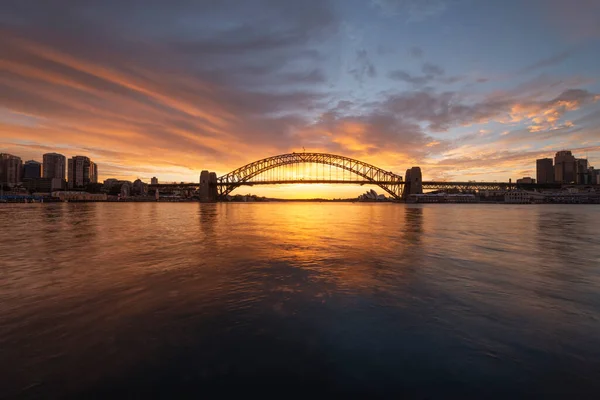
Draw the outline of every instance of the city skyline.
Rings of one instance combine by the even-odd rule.
[[[595,1],[536,1],[483,4],[472,1],[406,1],[392,0],[280,2],[178,2],[167,7],[154,2],[142,11],[131,1],[64,3],[62,8],[39,1],[33,8],[9,0],[0,38],[6,59],[0,66],[2,98],[0,105],[0,147],[4,152],[39,161],[40,153],[86,154],[100,165],[98,180],[157,176],[164,181],[197,181],[201,170],[209,168],[221,175],[241,165],[271,155],[307,149],[351,156],[398,173],[419,164],[426,179],[506,181],[536,174],[535,161],[567,149],[595,165],[600,157],[598,57],[600,31],[594,18],[600,6]],[[361,187],[304,187],[307,197],[362,192]],[[261,189],[261,193],[276,195],[291,189],[283,188]],[[149,22],[160,21],[160,29]]]
[[[37,179],[37,185],[42,185],[59,190],[81,190],[86,188],[91,184],[97,184],[102,181],[99,177],[97,164],[88,157],[79,155],[73,156],[67,160],[64,155],[57,153],[43,153],[43,164],[33,159],[23,162],[21,157],[12,154],[0,153],[2,160],[0,164],[0,183],[9,186],[34,186]],[[535,178],[527,177],[515,179],[516,184],[549,184],[600,185],[600,171],[595,169],[589,162],[587,158],[578,158],[569,150],[562,150],[555,153],[554,158],[535,159]],[[153,186],[159,183],[159,179],[155,176],[151,178],[142,178],[138,176],[134,179],[112,178],[104,178],[103,186],[109,189],[115,183],[119,182],[123,183],[128,182],[129,189],[139,193],[143,192],[138,185],[147,185],[148,179]],[[300,183],[290,183],[283,186],[284,196],[290,193],[289,187],[293,187],[293,196],[282,198],[312,199],[310,191],[303,190],[307,187]],[[309,169],[300,173],[307,174],[305,178],[311,180],[319,177],[318,168],[313,170]],[[176,184],[181,183],[192,184],[195,182],[171,181],[162,180],[160,184]],[[346,184],[347,188],[357,189],[362,188],[362,184]],[[325,187],[333,184],[322,183],[312,183],[313,185]],[[210,172],[203,170],[200,175],[200,182],[203,182],[202,174]],[[281,185],[273,184],[270,188],[282,188]],[[264,186],[258,189],[258,195],[264,190]],[[8,177],[12,174],[12,179],[16,182],[9,182]],[[295,171],[289,170],[290,175],[294,175]],[[13,164],[4,164],[7,160]],[[363,193],[358,198],[365,197]],[[508,184],[514,179],[510,178]],[[339,195],[339,191],[334,194]],[[445,180],[438,183],[449,181]],[[565,172],[569,173],[568,177]]]

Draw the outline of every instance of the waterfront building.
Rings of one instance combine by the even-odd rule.
[[[107,201],[107,196],[105,193],[99,194],[92,194],[84,192],[77,191],[73,192],[65,191],[61,191],[57,192],[53,192],[51,196],[61,201]]]
[[[66,158],[64,155],[56,153],[47,153],[43,155],[43,178],[57,178],[61,180],[66,180]]]
[[[361,201],[376,201],[378,196],[376,192],[372,189],[370,189],[363,194],[359,196],[358,195],[358,200]]]
[[[29,192],[40,193],[50,193],[56,191],[61,191],[66,189],[66,183],[63,179],[55,178],[29,178],[23,180],[23,183]]]
[[[151,180],[151,184],[153,185],[157,185],[158,183],[158,179],[156,177],[152,177]]]
[[[97,165],[87,157],[83,156],[74,156],[68,160],[68,185],[69,189],[79,188],[83,188],[91,183],[97,183]]]
[[[4,153],[0,153],[0,184],[11,186],[15,186],[21,182],[21,178],[22,170],[23,166],[21,158],[10,154]]]
[[[545,184],[554,183],[555,180],[553,160],[550,158],[540,159],[536,160],[536,176],[538,184]]]
[[[135,195],[146,195],[148,192],[148,185],[143,182],[139,179],[138,179],[133,182],[132,193]]]
[[[519,184],[535,184],[536,182],[536,180],[531,178],[532,177],[524,177],[522,178],[517,180],[516,183]]]
[[[473,194],[453,193],[455,194],[441,193],[428,193],[424,194],[410,194],[407,199],[407,203],[477,203],[479,199]]]
[[[28,179],[34,179],[41,178],[42,174],[42,164],[39,162],[32,160],[30,160],[24,163],[23,170],[22,178],[23,180]]]
[[[119,180],[113,178],[109,178],[109,179],[104,180],[103,185],[105,190],[110,191],[110,190],[114,185],[118,184]]]
[[[504,199],[505,203],[516,204],[528,204],[532,202],[531,195],[531,194],[525,191],[510,191],[505,194],[505,198]]]
[[[555,156],[555,163],[554,167],[555,171],[555,181],[558,183],[574,183],[576,176],[576,160],[571,151],[558,151]]]
[[[596,185],[600,185],[600,170],[596,170],[595,168],[591,167],[589,167],[589,169],[590,183]]]
[[[132,185],[128,182],[123,182],[120,188],[120,192],[119,194],[120,198],[127,198],[131,195],[132,189]]]
[[[588,159],[576,159],[576,177],[575,182],[578,184],[591,184],[591,179],[589,175]]]

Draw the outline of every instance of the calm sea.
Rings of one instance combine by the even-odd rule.
[[[503,398],[528,397],[597,398],[600,391],[600,207],[592,205],[438,205],[290,203],[219,204],[177,203],[68,204],[0,205],[0,397],[31,398],[144,398],[219,397],[257,393],[285,398],[336,394],[372,398]]]

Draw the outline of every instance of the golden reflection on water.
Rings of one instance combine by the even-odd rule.
[[[503,349],[516,343],[535,352],[553,352],[552,341],[572,337],[588,341],[585,349],[573,349],[575,355],[600,349],[593,339],[600,330],[598,291],[600,287],[600,238],[597,234],[600,218],[599,208],[575,206],[430,205],[339,203],[268,203],[224,204],[172,203],[0,205],[0,347],[6,364],[17,367],[3,372],[12,389],[29,386],[31,377],[61,387],[71,380],[83,386],[106,379],[104,374],[125,376],[130,369],[150,361],[169,343],[173,346],[201,346],[190,328],[201,332],[219,321],[215,338],[240,329],[246,335],[278,335],[276,327],[292,324],[312,329],[309,338],[319,344],[325,334],[336,337],[328,345],[347,339],[348,332],[375,330],[364,335],[379,337],[388,331],[401,336],[408,328],[418,331],[420,337],[438,332],[443,338],[450,337],[477,354],[488,352],[491,342]],[[329,326],[340,315],[348,319]],[[272,326],[254,322],[264,317]],[[91,359],[99,369],[90,368]]]

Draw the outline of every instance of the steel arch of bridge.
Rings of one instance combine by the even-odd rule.
[[[373,184],[380,187],[396,199],[401,199],[404,183],[401,176],[361,161],[338,155],[323,153],[289,153],[265,158],[245,165],[217,179],[218,197],[223,198],[241,185],[253,185],[252,179],[265,172],[276,168],[298,164],[320,164],[333,166],[353,173],[365,179],[365,181],[350,181],[342,183]],[[291,180],[272,182],[273,184],[286,183],[340,183],[342,182],[324,179],[319,181],[313,180]],[[255,182],[264,184],[268,182]]]

